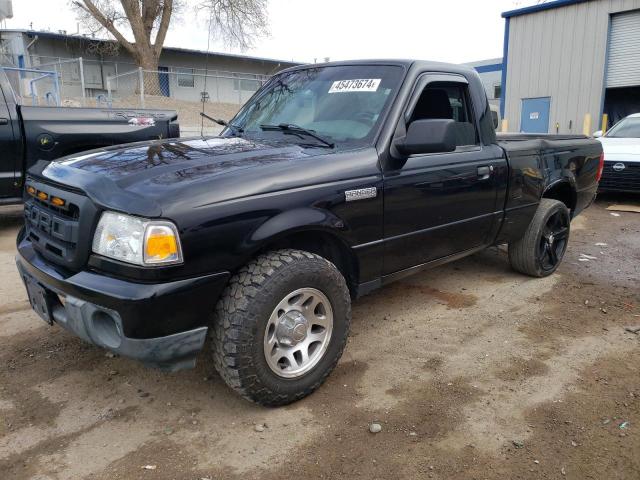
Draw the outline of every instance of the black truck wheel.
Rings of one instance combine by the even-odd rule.
[[[513,270],[535,277],[544,277],[553,273],[560,265],[568,244],[570,231],[570,212],[562,202],[551,199],[542,199],[532,220],[522,238],[509,244],[508,249],[509,260]]]
[[[319,387],[336,365],[345,346],[350,325],[351,307],[349,292],[344,278],[334,265],[320,256],[303,251],[289,249],[270,252],[254,259],[233,276],[217,305],[212,332],[212,349],[215,368],[227,384],[245,398],[266,406],[285,405],[307,396]]]

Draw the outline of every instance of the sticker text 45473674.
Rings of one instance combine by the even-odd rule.
[[[376,92],[382,79],[352,79],[350,80],[342,80],[334,81],[331,86],[328,93],[355,92]]]

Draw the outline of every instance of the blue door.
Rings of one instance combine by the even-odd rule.
[[[549,127],[550,97],[542,97],[538,98],[534,98],[522,99],[521,132],[526,133],[548,133]]]
[[[170,96],[169,77],[168,71],[169,71],[168,67],[159,66],[158,71],[160,91],[161,95],[169,97]]]

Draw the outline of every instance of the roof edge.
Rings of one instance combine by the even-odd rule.
[[[512,10],[504,12],[500,15],[504,18],[509,18],[524,15],[541,11],[553,9],[580,3],[590,0],[556,0],[548,3],[537,4],[527,7]]]
[[[223,57],[259,61],[291,66],[302,64],[303,62],[285,60],[281,59],[255,56],[214,51],[208,52],[204,50],[192,49],[163,45],[162,51],[172,51],[191,54]],[[89,37],[82,35],[78,35],[64,34],[55,32],[24,29],[8,29],[0,28],[0,33],[15,33],[27,35],[38,35],[46,38],[50,38],[62,40],[67,39],[81,41],[108,42],[116,43],[117,41],[113,39]]]

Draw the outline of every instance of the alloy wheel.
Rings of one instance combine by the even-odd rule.
[[[329,344],[333,327],[333,310],[327,297],[319,290],[312,288],[301,288],[290,293],[281,300],[273,311],[267,323],[264,338],[264,353],[266,361],[272,371],[282,378],[296,378],[305,374],[318,364],[323,357]]]

